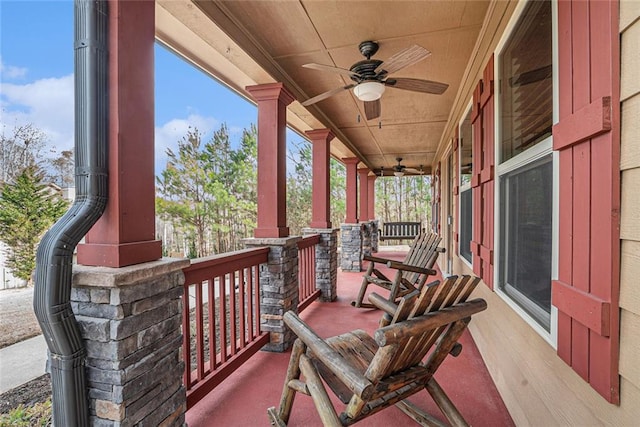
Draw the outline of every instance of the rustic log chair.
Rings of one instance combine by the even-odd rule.
[[[374,284],[390,291],[389,300],[393,301],[402,296],[422,287],[429,276],[437,274],[433,268],[439,253],[446,251],[438,246],[442,238],[433,233],[420,233],[413,242],[403,262],[367,255],[362,258],[370,263],[365,274],[356,300],[351,302],[354,307],[365,308],[374,308],[374,306],[363,301],[369,284]],[[388,279],[375,265],[384,264],[396,271],[393,279]]]
[[[457,426],[467,426],[465,420],[434,378],[435,373],[448,354],[458,355],[462,347],[457,342],[469,323],[472,315],[487,308],[483,298],[466,301],[480,279],[469,276],[450,276],[441,283],[435,282],[401,298],[397,307],[385,298],[373,296],[373,300],[382,304],[382,308],[394,314],[386,320],[391,323],[375,331],[373,339],[361,329],[323,340],[292,312],[285,313],[284,320],[298,337],[294,345],[279,406],[269,408],[268,412],[272,425],[286,426],[290,416],[295,395],[299,392],[311,396],[324,426],[345,426],[353,424],[393,404],[421,425],[440,426],[444,424],[405,399],[425,388],[450,423]],[[347,406],[339,416],[321,379],[326,382],[330,389]]]

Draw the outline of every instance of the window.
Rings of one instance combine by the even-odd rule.
[[[498,210],[498,242],[497,289],[522,315],[531,319],[531,324],[541,326],[540,330],[552,335],[551,296],[553,233],[553,183],[554,178],[551,133],[553,121],[553,98],[552,59],[553,53],[552,6],[550,1],[529,1],[523,9],[501,49],[496,61],[499,86],[497,120],[498,136],[497,140]]]
[[[500,87],[500,126],[501,144],[498,149],[501,163],[508,160],[545,139],[551,135],[553,99],[552,86],[552,25],[550,1],[530,1],[515,26],[516,30],[512,33],[499,57]]]
[[[472,137],[471,110],[470,108],[459,127],[459,149],[460,157],[459,162],[460,166],[459,201],[460,205],[459,226],[459,252],[461,257],[471,264],[472,262],[472,255],[470,245],[472,238],[472,203],[473,201],[471,185],[472,167],[472,149],[473,141]]]
[[[542,326],[548,331],[550,327],[551,297],[552,226],[552,211],[553,175],[551,155],[547,155],[541,159],[503,175],[500,180],[500,235],[502,248],[500,264],[501,289]]]

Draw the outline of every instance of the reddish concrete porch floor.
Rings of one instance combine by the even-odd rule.
[[[290,352],[281,354],[264,352],[259,352],[202,400],[187,412],[186,421],[190,427],[221,426],[270,426],[266,408],[278,405]],[[513,422],[468,331],[462,337],[463,352],[457,358],[448,357],[436,374],[436,379],[463,415],[468,423],[474,426],[514,426]],[[371,334],[376,328],[381,315],[380,311],[352,308],[349,303],[356,297],[362,278],[362,273],[346,273],[338,269],[338,301],[331,303],[313,302],[300,316],[322,337],[329,337],[355,329],[363,329]],[[322,426],[311,397],[297,393],[289,423],[290,426]],[[395,407],[390,407],[360,422],[359,426],[412,426],[416,423]],[[413,396],[410,401],[444,421],[443,416],[427,392],[423,391]],[[382,252],[376,255],[401,260],[405,254],[398,252]],[[335,405],[341,411],[344,406],[339,400],[332,396]]]

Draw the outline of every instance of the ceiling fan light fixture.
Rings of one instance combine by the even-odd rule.
[[[355,86],[353,90],[355,95],[359,100],[364,101],[374,101],[380,99],[385,90],[385,85],[379,82],[375,81],[367,81],[359,84]]]
[[[404,174],[404,172],[402,171],[395,171],[394,174],[396,177],[402,177]]]

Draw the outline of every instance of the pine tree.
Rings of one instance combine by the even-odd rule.
[[[0,240],[8,247],[7,254],[7,267],[11,270],[13,275],[24,280],[29,280],[35,268],[35,259],[37,246],[42,236],[53,223],[64,214],[68,206],[59,194],[43,183],[44,174],[34,165],[26,167],[12,182],[3,184],[0,195]]]

